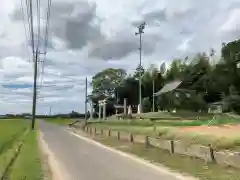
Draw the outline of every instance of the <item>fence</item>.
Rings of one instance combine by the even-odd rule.
[[[107,129],[99,129],[86,126],[85,131],[93,135],[100,135],[104,137],[115,137],[119,140],[123,140],[133,142],[145,144],[146,147],[152,146],[155,147],[169,151],[171,153],[179,154],[198,158],[204,160],[208,162],[216,163],[220,165],[231,166],[236,168],[240,168],[240,152],[235,152],[227,150],[221,150],[223,151],[213,149],[211,146],[206,146],[195,144],[189,144],[179,140],[168,140],[160,139],[142,135],[139,135],[131,133],[126,132],[112,131],[111,129],[105,130]]]

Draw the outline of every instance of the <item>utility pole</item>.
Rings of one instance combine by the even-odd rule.
[[[36,111],[36,107],[37,91],[37,76],[38,60],[38,53],[39,53],[37,50],[35,55],[35,57],[33,53],[34,63],[34,78],[33,93],[33,98],[32,113],[32,124],[31,126],[33,131],[35,127],[35,121]]]
[[[88,86],[87,82],[87,78],[86,76],[85,83],[85,125],[87,122],[87,94]]]
[[[135,33],[135,35],[140,35],[140,45],[139,49],[140,53],[139,66],[139,110],[140,112],[139,113],[143,112],[142,111],[142,88],[141,90],[142,82],[142,78],[141,80],[142,76],[142,34],[144,33],[143,31],[145,27],[145,24],[147,23],[144,22],[138,26],[138,32]]]
[[[155,79],[156,78],[152,77],[153,79],[153,83],[152,81],[153,87],[153,98],[152,111],[155,112]]]
[[[51,116],[51,111],[52,107],[50,107],[49,112],[49,116]]]

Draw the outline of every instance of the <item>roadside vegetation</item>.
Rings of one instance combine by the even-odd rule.
[[[236,149],[240,150],[240,137],[237,129],[234,129],[237,135],[233,136],[227,136],[230,134],[220,134],[221,128],[225,125],[233,126],[240,124],[240,119],[232,118],[225,115],[219,116],[214,119],[196,120],[187,120],[183,119],[171,120],[171,117],[169,116],[164,120],[165,115],[164,116],[158,113],[158,117],[162,120],[155,120],[153,121],[149,120],[152,113],[142,114],[145,119],[141,120],[137,119],[111,120],[103,120],[99,121],[97,120],[93,120],[88,122],[88,126],[93,127],[100,129],[110,129],[114,131],[127,132],[136,134],[145,135],[162,139],[172,140],[182,140],[190,144],[201,144],[207,146],[211,144],[213,148],[218,149]],[[213,133],[206,134],[201,131],[201,129],[207,129],[213,127],[219,127],[219,133],[216,135]],[[187,130],[192,128],[196,128],[196,130],[188,131]],[[230,129],[230,127],[227,128]]]
[[[17,180],[22,179],[41,180],[43,176],[41,169],[40,156],[38,151],[37,136],[36,131],[30,131],[29,129],[30,125],[29,121],[20,119],[18,120],[4,120],[0,121],[0,135],[1,133],[0,140],[0,179],[6,179]]]
[[[67,125],[72,123],[76,120],[67,118],[63,118],[57,117],[59,118],[46,118],[42,120],[45,120],[47,122],[60,125]]]
[[[30,131],[26,136],[21,151],[10,170],[9,176],[11,180],[18,180],[20,176],[24,179],[35,180],[41,180],[43,176],[43,173],[41,169],[41,165],[37,141],[36,142],[37,136],[37,135],[35,131]]]
[[[202,160],[195,158],[193,158],[182,155],[171,154],[167,151],[162,150],[158,148],[151,147],[147,148],[142,144],[132,143],[124,141],[119,141],[114,138],[109,138],[95,137],[95,141],[96,140],[106,145],[113,147],[117,149],[131,154],[136,155],[157,165],[159,163],[171,169],[181,173],[191,175],[200,179],[201,180],[239,180],[240,175],[240,171],[234,168],[221,166],[216,164],[207,163]]]

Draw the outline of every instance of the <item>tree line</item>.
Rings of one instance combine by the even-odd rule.
[[[115,113],[114,104],[123,104],[123,99],[127,97],[128,105],[137,105],[139,102],[139,78],[141,73],[142,77],[142,103],[144,112],[152,111],[153,92],[157,92],[170,82],[178,80],[182,81],[179,87],[183,90],[181,93],[171,92],[163,94],[157,97],[154,105],[156,110],[160,109],[165,110],[180,109],[194,111],[207,111],[209,104],[219,102],[224,105],[226,111],[240,112],[240,77],[240,69],[238,63],[240,60],[240,40],[237,40],[227,43],[222,43],[221,54],[218,58],[213,48],[207,53],[203,52],[199,53],[192,57],[186,57],[183,59],[173,59],[169,66],[167,68],[165,63],[162,63],[160,67],[153,65],[145,69],[138,66],[133,74],[129,74],[123,69],[119,69],[109,68],[97,73],[92,79],[92,94],[88,97],[93,103],[94,110],[98,113],[98,101],[100,100],[107,99],[107,116]],[[153,81],[155,85],[153,90]]]

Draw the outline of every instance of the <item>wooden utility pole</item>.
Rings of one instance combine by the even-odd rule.
[[[38,60],[38,56],[39,52],[37,50],[36,53],[34,57],[34,78],[33,93],[33,97],[32,112],[32,123],[31,125],[33,131],[35,127],[36,106],[37,92],[37,76]]]
[[[87,124],[87,100],[88,102],[87,97],[88,86],[87,82],[87,78],[86,76],[85,83],[85,124]]]

